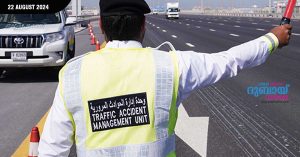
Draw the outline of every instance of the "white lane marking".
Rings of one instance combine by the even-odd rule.
[[[155,27],[155,24],[153,24],[153,27]]]
[[[261,29],[259,28],[255,30],[261,31],[265,31],[265,29]]]
[[[160,27],[157,27],[157,29],[160,29]]]
[[[219,23],[219,25],[225,25],[223,23]]]
[[[190,43],[186,43],[187,46],[192,47],[196,47],[194,45]]]
[[[229,20],[224,20],[224,22],[227,22]]]
[[[233,27],[239,28],[241,26],[236,25]]]
[[[182,24],[180,21],[179,24]]]
[[[269,23],[271,21],[264,21]]]
[[[201,20],[197,22],[203,22]]]
[[[298,33],[292,33],[292,35],[299,36],[300,36],[300,34]]]
[[[184,105],[180,105],[178,109],[178,117],[177,124],[175,130],[177,136],[178,136],[195,151],[201,156],[204,157],[208,156],[207,155],[207,147],[208,135],[209,117],[189,117],[189,116],[183,106]]]
[[[272,26],[276,26],[275,27],[280,25],[276,24],[273,24]]]
[[[200,26],[196,26],[196,28],[202,28]]]
[[[176,35],[172,35],[173,38],[177,38],[177,36]]]
[[[259,23],[252,23],[253,25],[257,25]]]
[[[208,30],[214,32],[217,30],[211,29]]]
[[[191,24],[186,24],[188,26]]]
[[[166,30],[162,30],[164,32],[168,32]]]
[[[241,35],[234,34],[230,34],[230,36],[239,37]]]
[[[190,21],[194,21],[196,20],[192,20]]]
[[[209,24],[213,22],[208,22]]]
[[[240,21],[236,21],[238,23],[242,23]]]

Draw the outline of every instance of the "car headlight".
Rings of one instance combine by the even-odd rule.
[[[57,33],[46,34],[45,37],[45,41],[47,42],[51,42],[49,43],[64,39],[65,35],[61,32],[57,32]]]

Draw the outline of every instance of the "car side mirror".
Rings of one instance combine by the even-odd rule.
[[[76,17],[68,17],[66,20],[65,26],[77,25],[75,24],[77,24]]]

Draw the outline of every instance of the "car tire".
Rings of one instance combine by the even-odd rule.
[[[74,45],[73,50],[68,50],[70,51],[70,55],[71,59],[75,57],[75,53],[76,51],[75,50],[76,46],[76,42],[75,38],[73,39],[74,41],[73,47]]]
[[[4,71],[4,69],[2,68],[0,68],[0,78],[1,78]]]
[[[68,43],[68,48],[65,61],[66,63],[73,58],[74,58],[75,54],[75,38],[74,41],[74,46],[73,50],[70,50],[69,45]]]

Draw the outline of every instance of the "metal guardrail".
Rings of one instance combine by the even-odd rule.
[[[99,20],[100,16],[98,15],[88,15],[84,16],[77,16],[77,19],[76,24],[77,22],[76,27],[87,27],[90,22]],[[71,17],[76,17],[76,16],[68,16]]]
[[[271,14],[255,13],[216,13],[208,12],[204,13],[199,11],[183,11],[181,12],[185,14],[200,15],[205,15],[222,16],[229,16],[246,17],[252,17],[269,18],[282,18],[282,14]],[[300,15],[293,15],[293,18],[296,19],[300,19]]]

